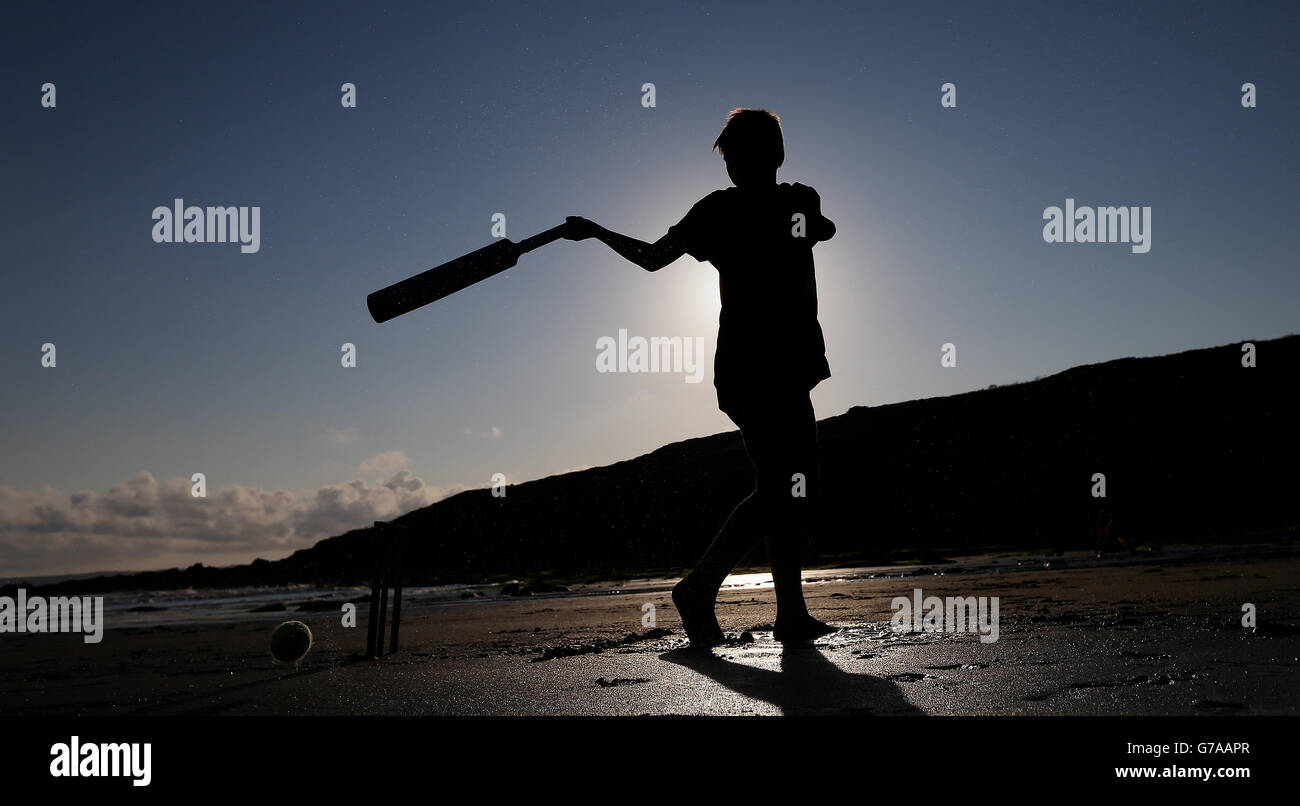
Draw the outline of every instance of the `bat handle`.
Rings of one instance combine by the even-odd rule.
[[[548,244],[563,237],[568,225],[562,224],[538,234],[522,240],[517,245],[517,253],[522,254],[544,245]]]

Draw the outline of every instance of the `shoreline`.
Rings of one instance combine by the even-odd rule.
[[[103,596],[105,612],[110,619],[106,629],[213,624],[250,621],[273,621],[297,618],[296,614],[332,613],[346,603],[356,603],[359,614],[368,611],[368,586],[317,586],[303,583],[284,586],[256,586],[233,588],[165,590],[124,590],[98,594],[87,592],[76,596]],[[1166,549],[1107,554],[1099,558],[1091,551],[1070,551],[1057,554],[1001,552],[960,556],[926,563],[810,568],[803,573],[804,585],[872,579],[1017,573],[1052,567],[1104,568],[1151,564],[1212,561],[1242,556],[1258,558],[1287,556],[1294,551],[1291,541],[1270,541],[1244,545],[1192,544],[1171,546]],[[523,599],[532,601],[639,593],[651,594],[669,592],[679,577],[635,576],[612,580],[566,584],[562,581],[543,583],[539,589],[516,595],[504,592],[510,585],[529,587],[522,580],[404,587],[404,602],[408,607]],[[751,567],[728,576],[722,592],[771,588],[770,573]],[[26,590],[28,596],[41,595],[39,586]]]

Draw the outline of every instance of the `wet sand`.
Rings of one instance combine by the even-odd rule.
[[[1199,558],[1095,568],[1078,558],[1010,573],[893,576],[806,584],[811,612],[842,629],[810,646],[784,649],[770,637],[775,605],[770,587],[723,591],[717,613],[725,631],[745,638],[707,653],[690,652],[666,590],[576,597],[506,597],[438,604],[411,601],[405,605],[400,652],[376,662],[358,658],[366,637],[364,608],[355,628],[343,628],[338,613],[285,613],[310,624],[316,645],[297,667],[275,665],[268,654],[272,621],[261,618],[221,624],[110,628],[99,645],[85,645],[77,635],[5,635],[0,713],[12,715],[289,714],[608,715],[672,714],[912,714],[955,715],[1085,714],[1295,714],[1300,693],[1300,560],[1289,546],[1262,556],[1207,554]],[[890,629],[891,598],[910,595],[917,586],[930,596],[999,596],[1000,634],[996,643],[981,643],[975,634],[896,633]],[[1246,601],[1258,608],[1258,629],[1246,630],[1240,623]],[[655,605],[656,628],[642,626],[644,603]]]

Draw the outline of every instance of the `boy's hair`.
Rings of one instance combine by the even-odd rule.
[[[769,164],[778,169],[784,162],[783,137],[779,118],[775,113],[762,109],[736,108],[729,113],[725,126],[713,145],[713,150],[719,151],[725,159],[730,154],[741,161],[759,164]]]

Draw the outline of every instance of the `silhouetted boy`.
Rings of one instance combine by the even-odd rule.
[[[785,157],[779,117],[762,109],[733,109],[713,147],[722,155],[734,186],[708,194],[654,245],[614,232],[581,217],[568,217],[569,240],[597,238],[625,258],[649,271],[657,271],[686,253],[713,264],[719,273],[721,305],[714,378],[719,406],[739,427],[756,476],[756,489],[734,509],[699,563],[674,589],[672,595],[693,648],[713,646],[725,640],[713,610],[715,599],[725,576],[765,536],[779,609],[773,635],[782,642],[806,641],[834,630],[808,614],[802,591],[800,554],[814,521],[814,506],[822,493],[816,421],[809,395],[815,385],[830,375],[817,308],[812,246],[835,235],[835,225],[821,214],[819,194],[808,186],[775,182]]]

